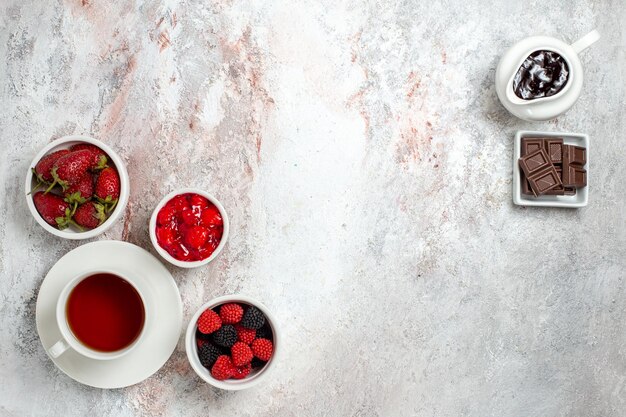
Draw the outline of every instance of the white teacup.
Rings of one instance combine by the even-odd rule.
[[[59,296],[56,307],[56,321],[61,334],[61,339],[47,349],[49,355],[55,359],[70,349],[86,357],[97,360],[109,360],[119,358],[127,354],[144,339],[147,330],[152,325],[152,307],[149,295],[146,290],[140,289],[130,274],[123,273],[119,271],[109,269],[107,270],[94,270],[83,273],[73,279],[64,287]],[[129,345],[119,350],[106,352],[93,349],[82,342],[76,337],[72,330],[68,321],[67,312],[67,306],[70,295],[77,285],[85,279],[96,274],[108,274],[115,275],[124,280],[134,288],[143,303],[144,315],[143,325],[139,334]]]
[[[583,69],[578,55],[598,40],[601,36],[594,30],[570,45],[556,38],[545,36],[536,36],[525,38],[508,49],[502,57],[496,70],[496,92],[502,104],[514,115],[524,120],[535,121],[548,120],[554,118],[567,111],[576,101],[581,94],[583,82]],[[522,64],[533,52],[544,50],[555,52],[561,56],[566,63],[569,71],[567,82],[559,92],[551,96],[527,100],[519,98],[515,93],[513,87],[513,79]]]

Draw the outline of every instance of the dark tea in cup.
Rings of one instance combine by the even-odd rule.
[[[66,307],[66,317],[68,325],[74,335],[82,344],[91,349],[102,352],[113,352],[121,350],[131,345],[140,335],[144,325],[145,317],[145,308],[141,297],[137,290],[126,280],[116,275],[108,273],[99,273],[87,277],[78,283],[72,290],[67,300]]]

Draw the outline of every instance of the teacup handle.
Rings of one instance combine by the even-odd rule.
[[[65,340],[61,339],[61,340],[57,341],[53,346],[48,349],[48,352],[52,358],[57,358],[62,354],[69,349],[69,345]]]
[[[571,46],[576,53],[578,54],[587,48],[600,39],[600,35],[598,31],[594,29],[586,35],[581,38],[572,44]]]

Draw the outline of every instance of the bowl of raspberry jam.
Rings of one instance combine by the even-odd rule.
[[[198,189],[186,188],[167,194],[156,207],[150,221],[150,237],[155,248],[162,257],[174,265],[185,268],[194,268],[207,264],[217,257],[225,245],[228,236],[229,228],[228,218],[225,209],[217,199],[207,192]]]

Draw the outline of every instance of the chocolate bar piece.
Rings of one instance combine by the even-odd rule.
[[[564,154],[566,153],[568,155],[565,155],[568,159],[570,165],[578,165],[583,168],[586,163],[586,150],[584,147],[580,147],[571,145],[567,145],[564,148]]]
[[[526,155],[534,152],[542,148],[543,148],[544,138],[522,138],[521,143],[521,155],[522,157]]]
[[[528,178],[529,184],[530,182],[531,189],[537,196],[546,194],[549,191],[555,188],[562,186],[562,182],[555,170],[554,166],[552,165],[534,174]]]
[[[519,165],[530,185],[531,190],[535,196],[541,195],[552,189],[562,186],[562,182],[553,165],[550,161],[548,154],[542,148],[519,159]]]
[[[549,190],[543,194],[547,195],[564,195],[565,193],[565,189],[563,185],[561,183],[561,185],[550,190]],[[555,166],[555,171],[556,171],[559,178],[561,178],[562,172],[562,168],[559,166]]]
[[[566,195],[571,196],[576,194],[576,188],[574,187],[566,187],[562,185],[546,192],[545,195]],[[562,168],[559,166],[555,166],[555,169],[559,178],[562,178]],[[532,193],[529,190],[528,194]]]
[[[522,193],[526,195],[534,195],[530,187],[530,184],[523,173],[523,172],[520,171]]]
[[[521,143],[521,155],[522,157],[543,148],[543,143],[544,139],[540,138],[522,138]],[[522,193],[528,195],[533,195],[530,185],[522,170],[520,173],[520,178],[522,190]]]
[[[583,168],[586,163],[586,149],[581,147],[570,145],[563,145],[563,164],[562,181],[564,186],[573,187],[582,187],[586,186],[587,180],[586,170]]]
[[[539,149],[519,159],[519,163],[520,167],[528,179],[532,174],[532,173],[536,172],[551,165],[551,163],[547,154],[543,149]]]
[[[550,158],[550,161],[554,164],[558,164],[562,162],[562,156],[563,138],[551,138],[544,140],[544,147]]]
[[[579,188],[587,186],[587,174],[585,169],[574,165],[569,165],[569,167],[564,167],[563,172],[562,179],[563,183],[573,187]]]

